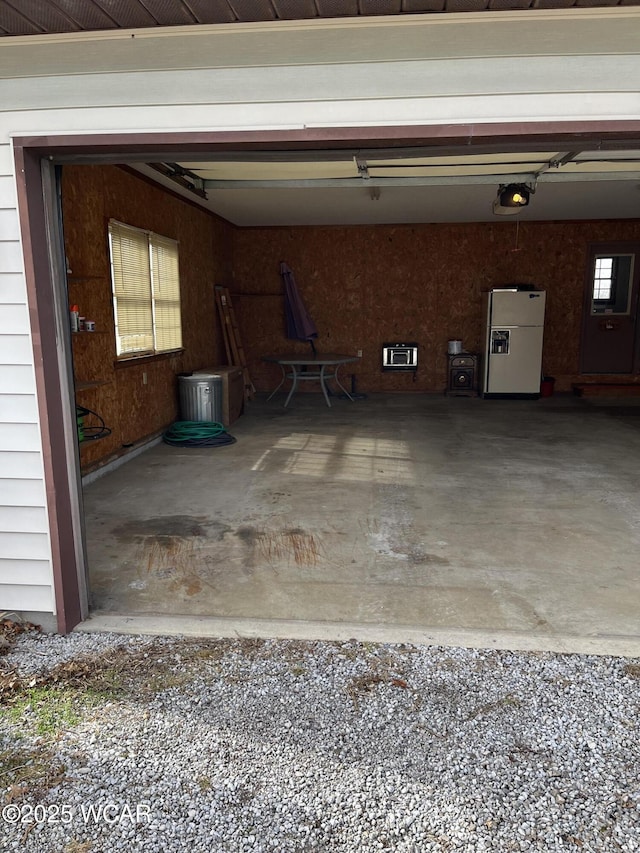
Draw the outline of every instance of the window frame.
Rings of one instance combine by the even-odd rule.
[[[635,254],[626,252],[599,252],[594,255],[591,277],[592,284],[591,303],[591,313],[595,315],[602,314],[628,315],[630,310],[630,303],[634,273]],[[610,276],[602,275],[598,263],[603,261],[611,261]],[[625,268],[621,278],[621,259],[628,260],[628,270]],[[608,282],[608,295],[602,297],[603,282]],[[626,296],[626,301],[621,305],[617,303]],[[619,289],[624,286],[624,291]]]
[[[116,363],[125,363],[133,360],[148,359],[169,356],[183,351],[181,288],[179,257],[179,240],[111,218],[108,223],[108,239],[112,303],[113,307],[116,350]],[[140,327],[138,332],[129,332],[129,336],[137,334],[151,339],[152,346],[135,349],[123,347],[123,340],[127,335],[120,332],[118,303],[123,301],[122,289],[126,287],[126,269],[120,268],[116,274],[114,242],[127,233],[134,238],[144,238],[146,245],[145,258],[148,277],[148,293],[143,293],[146,281],[142,281],[142,286],[132,288],[129,294],[129,301],[149,299],[140,312],[149,322]],[[171,346],[159,348],[159,340],[170,327],[158,321],[159,316],[167,316],[167,311],[158,310],[160,306],[164,307],[173,302],[177,307],[177,332]],[[169,262],[175,264],[174,274],[167,276],[156,271],[154,259],[159,251],[169,251],[175,246],[175,255],[169,257]],[[173,298],[168,299],[163,291],[168,281],[170,288],[174,286]],[[133,324],[130,316],[125,324]]]

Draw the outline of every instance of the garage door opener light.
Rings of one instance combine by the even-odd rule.
[[[512,184],[508,185],[499,185],[497,196],[493,203],[493,212],[497,215],[513,215],[518,213],[521,209],[529,204],[530,196],[535,192],[535,188],[524,184]]]

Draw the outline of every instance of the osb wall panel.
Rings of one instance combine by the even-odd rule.
[[[543,372],[556,376],[558,390],[568,390],[579,377],[579,356],[583,294],[589,243],[599,241],[640,239],[640,220],[628,221],[448,224],[389,226],[270,228],[239,229],[234,232],[234,288],[239,323],[254,382],[260,391],[272,388],[279,376],[279,368],[261,362],[261,355],[282,351],[307,352],[309,345],[286,340],[279,263],[284,261],[291,267],[307,307],[319,330],[317,348],[351,354],[362,348],[363,362],[344,367],[345,379],[355,373],[357,391],[444,391],[447,383],[447,342],[459,338],[467,351],[480,352],[482,336],[482,292],[492,287],[516,283],[531,283],[547,291]],[[414,382],[411,374],[381,372],[381,348],[384,342],[419,342],[419,368]]]
[[[100,414],[112,432],[108,438],[81,444],[81,461],[85,470],[136,442],[163,429],[178,417],[176,374],[225,361],[213,287],[216,282],[230,284],[232,277],[231,226],[124,169],[111,166],[72,166],[63,168],[62,188],[65,246],[69,270],[68,277],[69,303],[79,305],[80,314],[96,323],[96,332],[73,334],[73,351],[78,403]],[[177,356],[117,363],[110,276],[107,226],[110,218],[175,239],[179,242],[183,344],[184,352]],[[104,383],[84,390],[80,384],[94,381]]]

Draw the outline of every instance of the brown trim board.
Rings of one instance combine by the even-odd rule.
[[[640,145],[640,120],[578,122],[561,121],[545,123],[529,122],[419,126],[371,127],[306,128],[297,130],[221,131],[186,133],[91,134],[75,136],[59,135],[15,138],[16,145],[38,151],[59,161],[71,158],[74,163],[123,163],[154,158],[165,159],[178,156],[190,159],[223,150],[320,150],[358,147],[415,146],[455,148],[457,153],[479,149],[512,150],[529,149],[532,144],[567,146],[588,144],[594,150],[616,150]]]
[[[63,411],[64,402],[61,397],[52,280],[47,248],[48,242],[43,196],[43,186],[39,156],[21,148],[15,148],[18,205],[22,237],[29,311],[31,320],[35,373],[43,454],[46,496],[49,522],[58,631],[67,634],[81,619],[81,609],[65,443]]]

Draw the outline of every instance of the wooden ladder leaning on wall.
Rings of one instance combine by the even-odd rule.
[[[220,285],[215,285],[216,302],[218,309],[222,327],[226,353],[229,365],[237,365],[242,369],[245,400],[252,400],[255,394],[255,389],[247,365],[245,353],[242,344],[230,294],[229,289]]]

